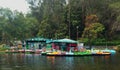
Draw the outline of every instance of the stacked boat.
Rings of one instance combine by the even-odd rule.
[[[93,50],[79,51],[73,51],[75,52],[70,51],[68,52],[64,51],[60,51],[46,52],[45,54],[45,52],[42,54],[49,56],[94,56],[107,55],[115,54],[117,52],[114,50],[110,50],[107,49],[103,50]]]

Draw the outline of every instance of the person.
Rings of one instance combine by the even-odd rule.
[[[70,51],[70,47],[68,45],[67,49],[68,53]]]
[[[46,48],[44,46],[42,49],[42,52],[46,52]]]
[[[76,47],[74,47],[74,51],[78,51],[78,48]]]
[[[60,50],[58,45],[56,45],[56,50]]]
[[[84,49],[83,44],[84,43],[79,43],[78,46],[78,51],[80,51]]]
[[[39,49],[41,49],[41,44],[39,44]]]
[[[55,43],[52,43],[52,50],[53,52],[56,48]]]

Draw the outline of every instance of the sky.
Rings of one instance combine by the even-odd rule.
[[[27,13],[29,11],[29,7],[27,6],[29,6],[25,0],[0,0],[0,7],[6,8],[10,8],[12,11],[16,10],[20,12]]]

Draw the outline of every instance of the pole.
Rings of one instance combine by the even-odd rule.
[[[79,27],[77,25],[76,29],[77,27],[77,41],[78,39],[78,29]]]
[[[71,32],[70,25],[70,0],[69,1],[69,40],[71,37],[70,36]]]

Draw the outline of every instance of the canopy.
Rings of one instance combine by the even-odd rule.
[[[69,39],[60,39],[52,41],[55,42],[59,42],[70,43],[79,43],[77,41]]]
[[[28,42],[42,42],[51,43],[52,41],[52,39],[41,38],[39,37],[34,37],[36,38],[32,38],[25,40]]]

